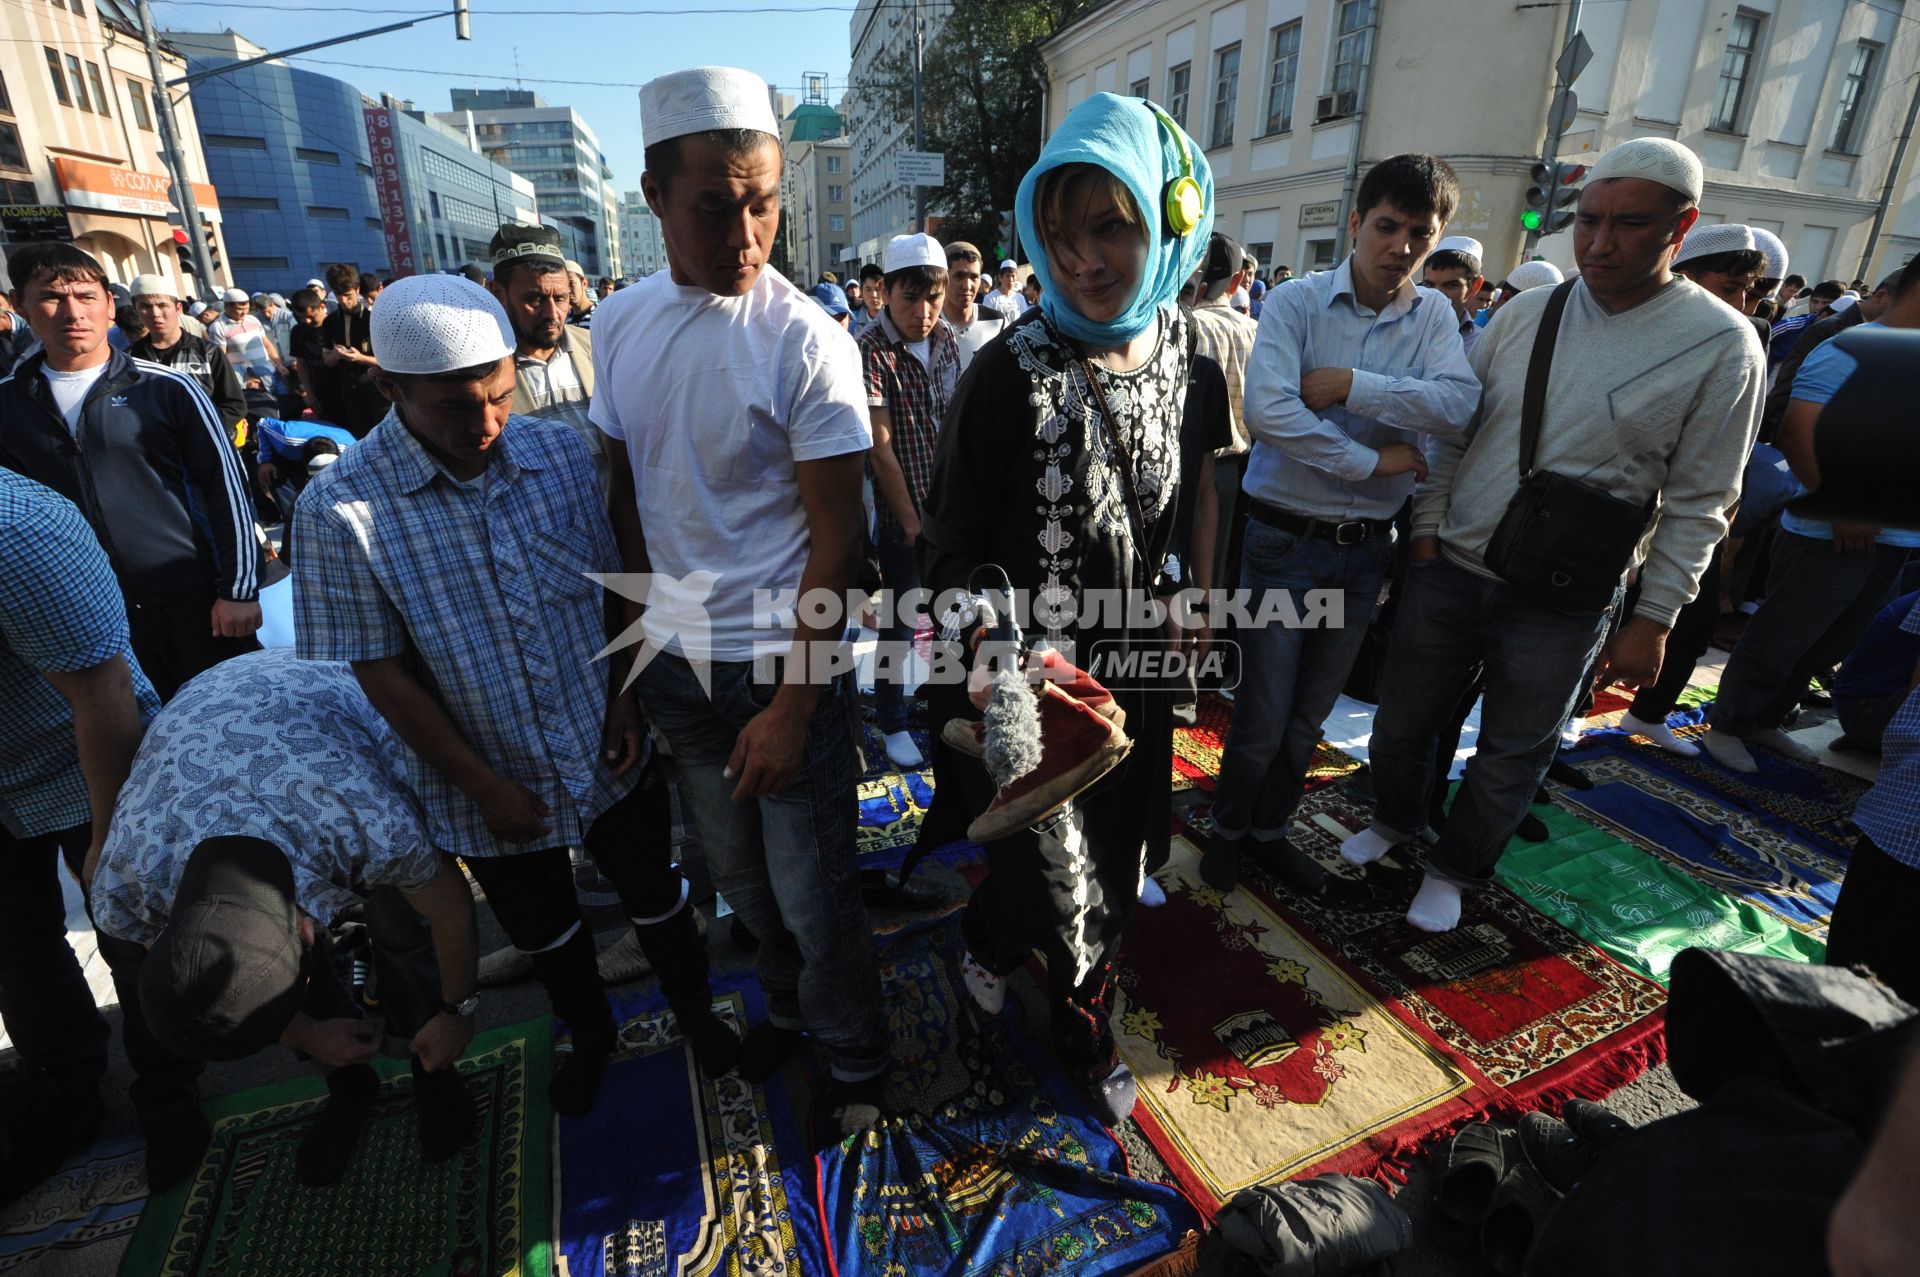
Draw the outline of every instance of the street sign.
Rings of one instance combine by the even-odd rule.
[[[1593,57],[1593,50],[1582,32],[1576,31],[1565,47],[1555,65],[1561,84],[1571,85]]]
[[[0,240],[8,244],[55,241],[68,241],[72,239],[66,209],[58,206],[28,205],[0,205]]]
[[[900,185],[937,187],[945,185],[944,153],[901,151],[896,158],[896,180]]]
[[[1562,137],[1575,122],[1579,108],[1577,96],[1571,87],[1561,90],[1556,94],[1551,105],[1547,123],[1547,137],[1555,139]]]
[[[1303,204],[1300,211],[1299,226],[1305,228],[1335,226],[1339,223],[1340,202],[1336,200],[1316,203]]]

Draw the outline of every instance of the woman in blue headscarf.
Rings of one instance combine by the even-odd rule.
[[[1193,350],[1189,323],[1174,302],[1199,263],[1211,230],[1212,177],[1198,149],[1169,117],[1143,100],[1101,93],[1069,113],[1019,187],[1015,215],[1042,289],[1040,304],[979,352],[961,383],[942,426],[923,518],[922,575],[935,594],[965,589],[981,564],[1001,566],[1032,614],[1020,618],[1029,639],[1042,637],[1083,668],[1132,650],[1165,648],[1163,627],[1128,628],[1118,606],[1170,595],[1185,587],[1174,532],[1181,499],[1182,414]],[[1116,1124],[1133,1109],[1135,1082],[1116,1056],[1109,1023],[1113,960],[1141,885],[1143,837],[1156,813],[1163,821],[1170,778],[1163,749],[1143,746],[1053,818],[987,845],[989,872],[973,893],[964,920],[966,985],[974,1001],[991,1014],[1005,1001],[1005,977],[1039,948],[1048,962],[1053,1034],[1061,1057],[1103,1118]],[[1132,739],[1155,746],[1172,731],[1170,690],[1146,690],[1137,679],[1111,688]],[[956,765],[940,770],[944,794],[980,811],[993,796],[991,781]],[[948,689],[935,689],[929,716],[968,711]],[[1062,765],[1051,748],[1041,767]],[[972,792],[953,793],[963,775]]]

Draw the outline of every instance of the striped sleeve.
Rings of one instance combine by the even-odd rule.
[[[165,385],[166,423],[171,426],[188,477],[207,507],[215,541],[214,550],[218,564],[220,598],[243,603],[257,599],[259,544],[247,480],[240,459],[211,399],[195,379],[161,365],[142,360],[135,362],[142,373]]]

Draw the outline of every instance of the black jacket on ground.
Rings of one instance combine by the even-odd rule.
[[[134,358],[158,363],[194,377],[213,401],[223,424],[230,427],[248,415],[243,387],[221,344],[183,331],[175,344],[163,351],[154,349],[150,335],[133,344],[128,353]]]
[[[70,434],[42,371],[44,350],[24,361],[13,375],[0,380],[0,463],[72,500],[87,517],[107,553],[126,596],[137,604],[209,598],[249,601],[257,597],[260,550],[246,475],[212,401],[192,376],[114,350],[105,371],[84,400],[77,436]]]

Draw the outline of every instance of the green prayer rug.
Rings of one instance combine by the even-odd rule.
[[[301,1185],[294,1170],[296,1148],[325,1101],[325,1085],[317,1075],[288,1080],[208,1101],[203,1107],[215,1127],[211,1145],[197,1173],[177,1188],[150,1199],[120,1270],[124,1277],[207,1277],[217,1274],[271,1274],[275,1277],[339,1277],[346,1274],[404,1274],[408,1277],[551,1277],[550,1160],[552,1123],[546,1095],[550,1060],[549,1022],[545,1017],[480,1033],[459,1064],[478,1109],[477,1133],[457,1155],[435,1166],[422,1161],[408,1068],[404,1061],[377,1060],[383,1088],[343,1180],[322,1190]]]
[[[1499,882],[1531,905],[1625,964],[1665,983],[1674,955],[1691,946],[1765,954],[1803,962],[1821,962],[1826,948],[1821,940],[1790,927],[1766,909],[1713,888],[1555,805],[1534,807],[1552,836],[1539,845],[1514,838],[1503,854],[1495,873]]]

